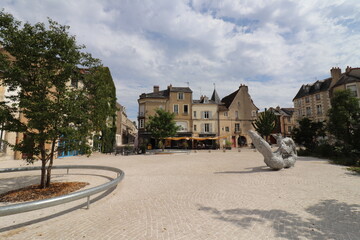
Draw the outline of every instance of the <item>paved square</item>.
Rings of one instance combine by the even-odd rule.
[[[299,239],[360,239],[360,176],[349,173],[344,167],[330,164],[325,160],[313,158],[300,158],[294,168],[273,171],[265,167],[261,154],[249,149],[245,149],[240,152],[207,151],[188,154],[119,156],[97,154],[89,158],[83,157],[75,157],[55,160],[55,164],[91,164],[117,167],[125,171],[125,178],[113,192],[95,195],[89,211],[85,209],[86,199],[50,208],[0,218],[0,239],[170,239]],[[74,170],[68,176],[62,170],[55,170],[53,180],[78,180],[91,182],[92,186],[108,181],[104,175],[110,176],[108,172],[89,170]],[[38,172],[24,172],[0,175],[0,192],[5,192],[15,184],[19,186],[38,181]],[[21,160],[0,162],[1,168],[25,165]]]

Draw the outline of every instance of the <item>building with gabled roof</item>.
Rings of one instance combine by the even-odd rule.
[[[178,126],[180,126],[180,130],[178,131],[177,136],[190,137],[192,136],[192,90],[188,87],[174,87],[170,85],[164,90],[160,90],[158,85],[153,87],[153,92],[149,93],[144,93],[140,95],[138,100],[139,106],[138,124],[139,142],[140,145],[145,144],[145,145],[150,144],[156,148],[154,139],[151,138],[151,134],[146,131],[145,127],[148,120],[149,120],[149,116],[154,116],[158,108],[161,108],[167,111],[175,114],[175,121]]]
[[[294,106],[294,117],[297,122],[303,118],[306,117],[314,121],[325,121],[327,112],[331,107],[329,90],[334,86],[343,75],[340,68],[334,67],[330,70],[331,74],[331,77],[322,80],[318,80],[314,83],[303,85],[301,87],[296,95],[293,100]]]
[[[251,123],[257,118],[257,113],[259,109],[254,104],[248,91],[248,86],[241,84],[237,90],[221,99],[221,103],[218,108],[219,114],[219,136],[228,135],[227,140],[231,142],[232,147],[238,147],[247,145],[252,141],[247,131],[254,129]],[[226,143],[220,141],[220,146],[222,146]]]
[[[330,91],[330,95],[331,97],[334,91],[343,90],[347,89],[351,91],[352,95],[358,98],[360,98],[360,68],[355,68],[347,67],[345,73],[343,73],[338,81],[331,87]]]
[[[275,134],[279,134],[283,137],[291,137],[292,135],[292,131],[296,125],[296,123],[294,117],[294,108],[280,108],[280,106],[275,107],[277,108],[270,107],[268,111],[271,111],[276,115],[277,119],[277,123],[276,127],[273,131],[272,133]],[[270,141],[273,145],[277,143],[276,139],[272,136],[270,136]]]

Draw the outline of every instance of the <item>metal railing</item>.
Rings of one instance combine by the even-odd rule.
[[[40,200],[29,202],[9,205],[0,207],[0,216],[3,216],[21,213],[40,209],[58,205],[76,200],[87,197],[87,207],[89,210],[90,202],[90,196],[117,186],[120,181],[124,178],[125,174],[122,170],[117,168],[104,166],[90,165],[65,165],[63,166],[53,166],[53,169],[67,169],[67,174],[69,173],[69,169],[91,169],[112,171],[117,173],[117,177],[112,180],[111,181],[101,185],[84,190],[48,199]],[[0,169],[0,173],[16,172],[23,171],[30,171],[39,170],[42,168],[40,167],[32,167],[14,168]]]

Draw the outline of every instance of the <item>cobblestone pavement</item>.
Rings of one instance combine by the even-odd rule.
[[[300,158],[294,168],[272,171],[266,167],[260,154],[249,149],[245,149],[240,152],[207,151],[188,154],[119,156],[98,154],[91,157],[74,157],[55,160],[55,164],[88,164],[112,166],[125,170],[125,178],[115,190],[94,196],[89,211],[85,207],[86,199],[58,206],[10,216],[0,217],[0,239],[149,239],[184,239],[188,240],[215,239],[221,240],[232,239],[318,239],[322,240],[335,239],[353,240],[360,239],[360,176],[349,173],[344,167],[330,164],[325,160],[313,158]],[[93,186],[106,182],[111,173],[92,170],[71,170],[70,175],[65,175],[65,170],[55,170],[53,181],[75,180],[88,181]],[[38,172],[0,174],[0,193],[12,188],[38,182]],[[21,161],[2,161],[0,167],[15,167],[26,164]]]

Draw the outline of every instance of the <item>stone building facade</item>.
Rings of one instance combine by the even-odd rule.
[[[259,109],[254,104],[248,91],[248,86],[244,85],[240,85],[238,89],[229,95],[221,99],[221,102],[219,106],[219,111],[220,133],[221,136],[228,135],[227,140],[231,142],[232,147],[237,147],[249,145],[251,143],[251,139],[247,132],[250,130],[254,130],[254,129],[251,123],[257,118],[257,113]],[[225,144],[224,140],[220,142],[220,146],[223,146]]]
[[[137,129],[135,122],[131,121],[127,116],[125,107],[118,103],[116,103],[117,110],[116,115],[116,147],[127,145],[134,145],[137,137],[138,132]]]
[[[226,139],[231,142],[233,147],[245,146],[251,143],[251,140],[247,133],[248,130],[253,129],[251,122],[256,119],[258,109],[254,104],[248,92],[248,87],[244,85],[240,85],[239,89],[220,100],[220,99],[215,89],[210,99],[204,95],[198,100],[192,100],[192,90],[188,87],[173,87],[170,85],[164,90],[160,91],[158,86],[154,86],[153,92],[141,94],[138,100],[139,106],[139,113],[138,117],[139,125],[139,144],[146,144],[155,142],[151,138],[151,134],[145,130],[145,126],[150,116],[154,115],[157,108],[162,108],[169,112],[175,113],[175,121],[181,128],[176,137],[187,137],[195,139],[201,137],[213,138],[206,142],[206,145],[211,148],[224,146]],[[191,147],[196,147],[198,143],[193,141]],[[171,146],[168,143],[167,148]],[[179,147],[172,145],[171,147]]]
[[[343,90],[347,89],[351,91],[354,96],[360,99],[360,68],[352,68],[348,66],[343,73],[339,67],[333,67],[330,71],[332,77],[319,81],[319,80],[314,83],[305,85],[302,86],[293,100],[294,106],[294,117],[297,125],[298,125],[298,121],[305,117],[306,117],[314,121],[325,121],[327,118],[327,113],[331,106],[331,98],[334,92],[338,90]]]
[[[273,132],[275,134],[279,134],[283,137],[291,137],[292,135],[292,131],[295,127],[296,126],[296,122],[294,117],[294,113],[295,109],[293,108],[281,108],[278,106],[275,108],[270,107],[269,110],[273,112],[277,117],[277,125]],[[273,144],[277,143],[275,138],[272,135],[270,138],[270,142]]]
[[[342,90],[346,90],[346,89],[351,91],[352,95],[360,99],[360,68],[355,68],[347,67],[345,73],[343,73],[339,79],[330,89],[330,95],[331,97],[334,91]]]
[[[336,84],[342,75],[340,68],[332,68],[330,71],[331,75],[332,76],[323,80],[318,80],[311,84],[302,85],[298,92],[293,100],[294,106],[294,116],[296,123],[300,120],[305,117],[310,119],[314,121],[325,121],[327,112],[331,107],[330,98],[330,94],[329,90]]]

